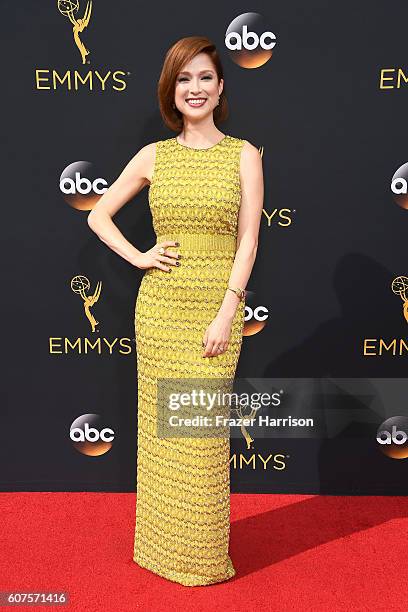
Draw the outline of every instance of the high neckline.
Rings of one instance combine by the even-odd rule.
[[[224,135],[222,139],[217,143],[209,147],[205,148],[196,148],[188,146],[183,144],[178,141],[177,136],[175,137],[175,141],[178,146],[195,151],[207,151],[216,147],[220,145],[226,139],[228,135]]]

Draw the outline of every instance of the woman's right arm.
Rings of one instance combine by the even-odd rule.
[[[108,247],[133,265],[142,269],[153,265],[167,271],[169,266],[164,265],[165,262],[173,263],[175,259],[165,256],[161,256],[151,252],[153,248],[146,253],[142,253],[127,240],[113,222],[112,218],[125,204],[139,193],[144,186],[150,184],[154,167],[156,151],[156,143],[150,143],[139,150],[126,166],[118,177],[101,197],[87,218],[88,225]]]

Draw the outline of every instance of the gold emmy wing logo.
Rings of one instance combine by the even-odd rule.
[[[90,19],[92,7],[92,0],[87,2],[84,14],[82,18],[77,18],[73,15],[79,11],[79,0],[57,0],[58,9],[63,16],[68,17],[73,26],[73,33],[74,41],[80,52],[82,59],[82,63],[86,64],[86,57],[90,52],[81,40],[80,35],[87,26],[88,26]]]
[[[408,299],[407,295],[408,289],[408,277],[404,276],[397,276],[392,282],[391,286],[392,290],[395,294],[400,296],[403,302],[403,314],[406,321],[408,324]]]
[[[90,282],[86,276],[78,275],[71,279],[71,290],[82,297],[85,314],[91,325],[92,332],[95,332],[95,329],[99,322],[95,318],[91,312],[90,309],[99,299],[101,292],[102,283],[98,281],[95,291],[92,295],[87,295],[90,289]]]
[[[233,411],[237,414],[238,418],[241,419],[241,423],[240,427],[242,434],[246,441],[247,446],[247,450],[251,449],[251,446],[254,440],[246,429],[245,422],[247,420],[251,421],[255,416],[258,408],[252,408],[250,414],[243,414],[243,406],[239,406],[231,409]]]

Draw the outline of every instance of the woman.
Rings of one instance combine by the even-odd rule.
[[[206,585],[227,580],[236,574],[228,552],[230,524],[229,436],[159,436],[158,396],[161,379],[233,379],[241,349],[245,302],[245,288],[255,262],[263,200],[263,179],[261,157],[257,148],[247,141],[222,133],[216,125],[228,116],[222,67],[215,47],[208,38],[192,36],[179,40],[167,52],[158,85],[160,111],[165,124],[176,132],[177,136],[149,144],[140,149],[88,216],[88,224],[108,246],[136,267],[145,270],[136,302],[135,315],[136,347],[138,371],[138,426],[137,495],[134,561],[158,575],[187,586]],[[113,215],[145,186],[149,184],[149,200],[157,242],[146,252],[141,252],[124,238],[112,221]]]

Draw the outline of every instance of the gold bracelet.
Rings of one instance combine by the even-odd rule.
[[[244,289],[238,288],[234,288],[228,287],[228,289],[234,292],[241,301],[245,299],[246,295],[246,291]]]

